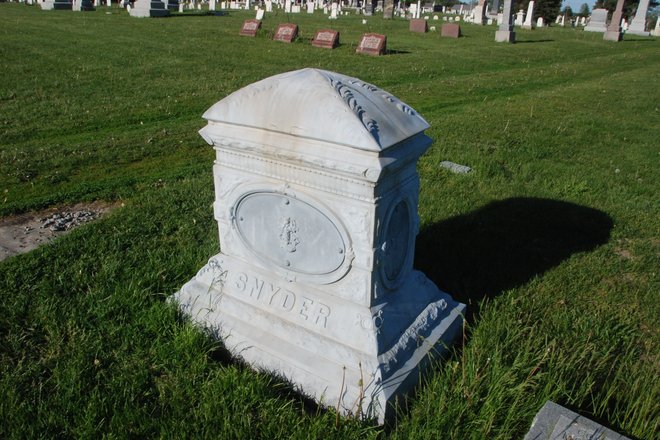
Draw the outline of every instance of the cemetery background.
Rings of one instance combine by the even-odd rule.
[[[331,51],[314,48],[306,40],[329,23],[324,16],[295,15],[302,41],[288,46],[267,38],[287,15],[267,16],[258,38],[238,37],[241,23],[254,14],[234,12],[227,16],[137,20],[118,10],[86,13],[46,12],[22,5],[2,4],[0,111],[0,214],[4,216],[59,204],[98,199],[116,200],[125,204],[106,219],[86,225],[50,245],[0,263],[0,437],[123,435],[152,436],[370,438],[383,429],[354,420],[336,420],[332,410],[322,411],[292,391],[287,384],[228,359],[223,348],[180,319],[166,301],[216,250],[217,234],[212,216],[212,151],[197,134],[204,109],[234,90],[270,75],[303,67],[318,67],[361,78],[392,93],[417,110],[432,126],[427,132],[436,142],[419,163],[421,231],[415,263],[442,288],[471,307],[466,337],[449,360],[437,365],[385,435],[396,438],[520,438],[545,400],[552,399],[631,437],[652,438],[657,430],[658,372],[658,160],[657,147],[660,55],[657,39],[630,37],[620,44],[603,43],[601,36],[570,29],[518,30],[516,45],[497,45],[492,38],[495,27],[461,26],[465,38],[453,40],[408,32],[407,21],[342,17],[331,25],[341,33],[342,46]],[[387,34],[390,56],[361,58],[354,53],[360,34],[369,31]],[[455,176],[438,165],[444,159],[472,166],[473,173]]]

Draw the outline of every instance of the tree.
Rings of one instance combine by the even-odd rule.
[[[580,11],[578,15],[582,17],[588,17],[590,14],[590,9],[588,4],[587,3],[583,3],[580,8]]]
[[[572,17],[573,15],[572,8],[568,5],[564,7],[562,11],[562,14],[568,17]]]
[[[562,0],[535,0],[535,4],[533,18],[535,20],[539,17],[543,17],[546,22],[552,22],[559,13],[560,11]],[[522,0],[520,1],[515,1],[514,9],[517,10],[521,9],[526,11],[530,0]]]

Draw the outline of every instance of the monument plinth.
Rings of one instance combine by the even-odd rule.
[[[413,109],[383,90],[354,78],[312,68],[277,75],[247,86],[213,105],[203,116],[209,123],[199,133],[217,152],[213,169],[215,189],[214,215],[218,223],[221,250],[174,296],[184,313],[222,338],[228,349],[255,367],[281,375],[322,404],[339,409],[341,413],[384,419],[394,397],[409,390],[418,382],[419,372],[429,357],[442,353],[462,329],[464,306],[439,290],[425,275],[413,269],[414,246],[419,224],[417,211],[419,184],[416,163],[432,142],[423,132],[430,126]]]

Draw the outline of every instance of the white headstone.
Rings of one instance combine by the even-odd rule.
[[[207,110],[203,117],[209,122],[199,133],[216,150],[213,170],[215,190],[214,216],[218,223],[221,250],[174,297],[184,314],[222,339],[226,348],[253,366],[285,378],[317,401],[354,417],[373,417],[382,422],[396,398],[416,386],[420,369],[432,355],[435,359],[462,331],[465,306],[439,290],[424,274],[413,269],[415,238],[419,229],[417,161],[433,142],[423,133],[430,125],[412,109],[380,88],[343,75],[316,69],[305,69],[274,76],[236,91]],[[395,146],[397,152],[390,155],[386,150]]]
[[[596,8],[598,9],[593,9],[590,19],[587,25],[585,26],[584,31],[591,32],[599,32],[604,33],[607,29],[608,9],[602,9]]]
[[[338,4],[335,2],[333,2],[331,6],[331,14],[329,18],[332,19],[337,19],[338,13],[339,7],[338,9]]]
[[[272,12],[273,8],[272,5],[272,1],[270,0],[266,0],[265,4],[266,12]]]
[[[524,22],[524,12],[522,9],[516,14],[515,25],[521,27],[523,27],[522,26]]]
[[[313,14],[315,9],[315,5],[314,2],[310,1],[308,1],[307,4],[307,13],[309,14]]]
[[[523,23],[522,28],[531,30],[534,26],[532,21],[534,8],[534,0],[531,0],[528,5],[528,9]]]
[[[640,0],[637,6],[637,11],[629,27],[627,32],[630,34],[639,35],[643,35],[647,36],[651,33],[646,30],[646,14],[649,8],[649,0]]]
[[[656,24],[653,33],[654,36],[660,36],[660,18],[656,20]]]
[[[292,3],[292,1],[290,0],[286,0],[285,5],[285,12],[287,13],[291,13]]]
[[[263,20],[264,14],[265,11],[262,9],[258,9],[256,13],[256,17],[254,17],[258,20]]]
[[[544,21],[543,17],[538,17],[536,24],[537,28],[541,28],[544,27]]]

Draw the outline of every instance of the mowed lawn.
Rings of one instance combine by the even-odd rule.
[[[187,14],[165,19],[135,19],[120,9],[99,7],[96,12],[46,11],[26,5],[1,3],[0,12],[0,217],[98,199],[119,205],[107,218],[84,226],[46,246],[0,263],[0,438],[282,438],[513,439],[523,437],[540,407],[549,398],[634,439],[654,439],[660,431],[659,274],[660,246],[660,39],[626,36],[621,43],[603,42],[602,35],[569,28],[518,30],[516,45],[494,43],[495,27],[462,25],[463,39],[441,39],[437,33],[411,34],[406,21],[349,15],[332,22],[321,14],[268,14],[257,38],[238,37],[240,25],[254,14],[236,11],[224,16]],[[386,428],[361,420],[337,418],[333,409],[317,407],[280,378],[255,371],[229,356],[222,346],[182,318],[167,300],[218,250],[217,227],[212,217],[212,150],[198,134],[205,109],[237,89],[271,75],[311,66],[354,76],[385,89],[415,108],[429,123],[434,145],[419,161],[421,229],[414,264],[454,297],[468,304],[468,324],[450,357],[435,364]],[[381,58],[354,54],[362,32],[387,33],[389,54]],[[308,43],[316,30],[329,27],[340,31],[341,46],[333,51],[315,48]],[[279,22],[297,22],[302,37],[290,45],[269,40]],[[473,172],[459,176],[439,166],[444,159],[473,167]]]

